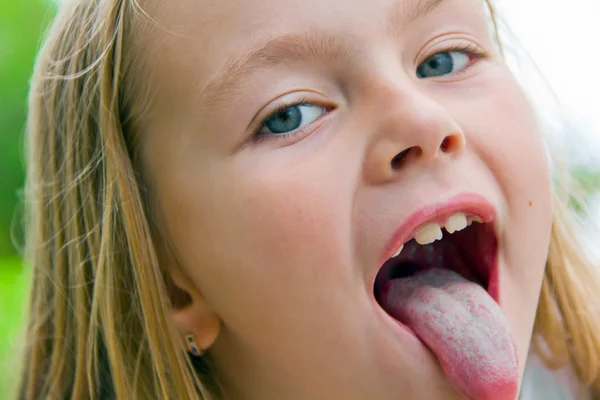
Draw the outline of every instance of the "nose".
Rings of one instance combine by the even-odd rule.
[[[372,104],[374,108],[369,114],[372,119],[371,129],[374,129],[365,162],[365,173],[367,182],[380,184],[397,178],[402,171],[420,164],[458,157],[464,150],[466,143],[465,136],[461,128],[445,107],[428,94],[415,88],[401,88],[389,85],[378,89],[377,99]]]

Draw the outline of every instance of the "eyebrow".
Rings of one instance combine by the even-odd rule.
[[[328,60],[332,61],[350,56],[351,48],[342,38],[319,31],[306,32],[299,34],[289,34],[276,37],[256,46],[248,51],[233,57],[225,64],[225,68],[212,79],[201,93],[200,100],[204,106],[210,107],[219,105],[227,101],[230,97],[235,95],[240,82],[256,70],[275,67],[287,63],[310,60]]]
[[[223,69],[213,77],[201,92],[199,100],[204,107],[211,108],[227,102],[230,98],[235,96],[241,81],[255,70],[272,67],[295,61],[318,60],[328,60],[333,61],[349,57],[352,52],[350,45],[340,37],[321,31],[307,31],[300,34],[289,34],[269,39],[247,51],[230,58]],[[394,35],[404,25],[430,13],[441,5],[446,0],[400,0],[392,12],[388,24],[389,31]]]

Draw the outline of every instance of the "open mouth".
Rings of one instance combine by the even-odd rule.
[[[452,271],[466,279],[483,287],[494,300],[498,302],[498,292],[496,264],[497,252],[497,239],[491,222],[482,222],[477,216],[464,216],[466,223],[465,227],[456,231],[452,228],[438,226],[442,234],[442,238],[428,244],[420,244],[415,237],[405,243],[401,249],[400,254],[387,260],[380,269],[375,280],[374,287],[375,298],[384,309],[381,299],[382,290],[385,284],[391,280],[407,278],[421,271],[432,268],[445,269]]]
[[[419,339],[437,358],[447,378],[469,399],[486,400],[512,400],[517,396],[519,379],[517,350],[509,324],[499,305],[498,269],[497,260],[498,242],[494,228],[493,213],[480,216],[461,211],[439,216],[437,208],[427,222],[417,227],[412,236],[396,237],[385,251],[396,254],[383,263],[375,279],[373,290],[376,300],[386,313]],[[414,229],[414,224],[412,229],[408,226],[403,227],[396,236],[405,234]],[[416,213],[416,218],[407,223],[416,224],[415,219],[428,220]]]

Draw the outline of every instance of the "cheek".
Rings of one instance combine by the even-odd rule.
[[[472,115],[477,116],[468,123],[472,134],[467,138],[496,181],[498,191],[505,200],[501,210],[502,220],[499,254],[501,289],[501,303],[512,327],[519,347],[521,360],[526,359],[548,251],[552,221],[552,190],[547,153],[542,136],[526,98],[512,79],[505,79],[492,89],[493,96],[474,107]]]
[[[239,181],[237,198],[232,200],[230,207],[240,210],[240,219],[232,224],[236,230],[230,234],[237,237],[243,242],[248,254],[252,254],[256,264],[265,263],[271,268],[285,274],[286,267],[277,264],[301,265],[303,259],[315,257],[328,259],[336,256],[337,246],[325,250],[320,244],[324,242],[337,243],[342,240],[340,234],[343,222],[343,206],[337,202],[341,196],[335,182],[331,181],[326,174],[316,174],[305,169],[287,172],[285,167],[281,169],[257,170],[245,173],[244,183]]]
[[[325,300],[330,284],[349,277],[349,272],[341,267],[347,261],[350,230],[348,215],[350,211],[349,175],[340,168],[336,169],[323,150],[293,163],[285,155],[287,148],[274,150],[263,157],[240,157],[210,168],[196,167],[193,171],[208,170],[211,176],[200,177],[192,172],[184,179],[191,184],[174,186],[163,192],[163,208],[178,255],[204,295],[231,330],[256,344],[263,340],[265,328],[278,333],[275,337],[287,337],[282,331],[290,314],[295,313],[296,319],[310,323],[312,317],[300,318],[303,313],[315,315],[315,311]]]
[[[542,135],[532,110],[522,91],[512,79],[508,79],[493,89],[495,95],[488,104],[484,104],[485,110],[480,110],[480,114],[486,116],[486,122],[477,128],[478,133],[473,139],[478,152],[498,183],[499,188],[507,202],[505,212],[506,221],[503,230],[508,236],[518,236],[526,231],[535,235],[528,239],[541,243],[534,248],[546,247],[543,252],[546,253],[552,218],[552,209],[551,205],[552,191],[548,156]]]

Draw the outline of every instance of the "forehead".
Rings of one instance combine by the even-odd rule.
[[[183,101],[201,97],[222,74],[237,64],[243,64],[252,59],[252,67],[275,61],[279,58],[292,57],[298,48],[305,47],[308,53],[314,50],[338,53],[353,47],[369,47],[374,38],[400,37],[411,22],[426,14],[443,11],[464,15],[466,10],[472,14],[481,15],[483,0],[304,0],[300,2],[285,0],[195,0],[186,2],[165,2],[148,4],[144,11],[153,19],[152,28],[140,35],[140,40],[157,84],[160,88],[162,100],[173,107]]]

